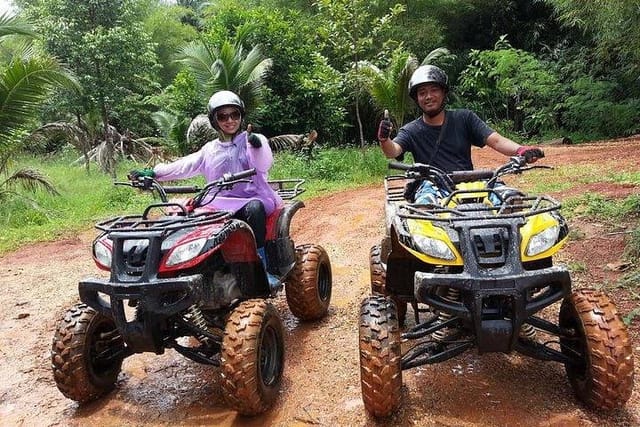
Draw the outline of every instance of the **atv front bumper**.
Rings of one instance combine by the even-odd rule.
[[[415,299],[420,303],[428,304],[433,308],[459,318],[466,324],[473,328],[479,352],[510,352],[518,339],[519,330],[527,318],[568,295],[571,290],[571,280],[568,270],[560,265],[531,271],[522,270],[518,274],[474,276],[466,272],[458,274],[443,274],[416,272],[414,278]],[[455,302],[443,294],[444,287],[459,291],[460,297]]]
[[[161,355],[164,350],[164,341],[168,331],[168,319],[184,311],[192,305],[203,299],[205,293],[203,276],[199,274],[194,275],[165,279],[156,279],[152,282],[117,283],[95,278],[89,278],[79,283],[79,293],[81,301],[107,317],[114,319],[116,325],[124,340],[134,353],[151,351]],[[130,314],[128,320],[125,311],[125,303],[134,302],[136,307],[136,315]]]

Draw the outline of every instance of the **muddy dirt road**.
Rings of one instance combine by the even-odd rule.
[[[282,393],[274,408],[262,416],[248,420],[227,409],[220,394],[219,369],[196,364],[171,351],[161,356],[139,354],[126,360],[116,390],[97,402],[81,407],[62,396],[55,387],[50,368],[50,344],[59,316],[77,300],[77,282],[85,276],[97,274],[89,253],[93,230],[65,240],[28,247],[0,258],[0,290],[3,309],[0,315],[0,426],[87,426],[191,425],[358,426],[378,424],[366,414],[361,400],[358,355],[358,304],[369,292],[368,252],[383,234],[383,193],[380,185],[309,200],[295,218],[292,231],[296,243],[315,242],[325,247],[331,259],[334,279],[332,301],[328,316],[318,323],[300,323],[289,313],[283,295],[276,302],[286,324],[286,363]],[[465,426],[640,426],[640,395],[637,385],[626,408],[609,413],[595,413],[584,408],[573,396],[562,366],[513,355],[468,353],[444,363],[417,368],[404,373],[403,407],[396,415],[378,425]],[[583,238],[569,243],[563,255],[565,261],[585,266],[573,276],[577,286],[614,281],[621,273],[608,267],[621,260],[625,235],[602,224],[575,223],[570,226],[581,230]],[[600,162],[603,169],[640,171],[640,140],[595,145],[546,147],[548,164]],[[577,187],[553,195],[559,198],[579,192],[596,191],[611,197],[624,197],[640,190],[631,185],[615,184]],[[638,306],[637,297],[618,287],[612,295],[624,315]],[[631,326],[635,356],[636,382],[640,382],[640,324],[636,318]],[[494,166],[502,160],[488,149],[475,152],[476,166]]]

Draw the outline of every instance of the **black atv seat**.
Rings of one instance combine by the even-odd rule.
[[[494,175],[494,171],[490,169],[476,169],[478,170],[460,171],[455,171],[448,174],[448,175],[452,180],[454,184],[465,182],[471,182],[481,180],[491,179]]]

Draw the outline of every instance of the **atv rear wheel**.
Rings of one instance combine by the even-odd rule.
[[[58,388],[64,396],[80,403],[84,403],[96,399],[110,391],[114,388],[122,363],[125,346],[113,320],[101,314],[84,304],[76,304],[65,313],[57,328],[53,339],[51,355],[52,367],[55,381]]]
[[[576,395],[580,400],[597,409],[611,409],[623,406],[629,398],[632,391],[634,370],[631,344],[626,327],[621,319],[613,302],[603,293],[598,291],[583,289],[574,292],[563,300],[560,311],[559,320],[560,327],[574,333],[572,337],[563,336],[560,341],[562,352],[571,359],[573,363],[565,363],[565,370]]]
[[[388,296],[389,294],[386,289],[386,267],[382,260],[382,250],[380,245],[374,245],[370,251],[370,272],[371,290],[374,295],[379,295]],[[400,325],[404,325],[407,311],[407,303],[402,301],[394,297],[395,305],[398,311],[398,320]]]
[[[328,310],[332,291],[332,276],[329,258],[325,250],[321,246],[308,244],[296,247],[296,264],[292,273],[285,283],[285,292],[289,308],[294,315],[302,320],[316,320],[324,317]]]
[[[242,302],[231,314],[226,323],[221,356],[222,366],[222,385],[227,403],[243,415],[257,415],[271,407],[279,394],[284,365],[284,338],[283,325],[277,310],[269,303],[263,300],[254,299]]]
[[[393,300],[381,296],[371,296],[362,301],[360,311],[359,340],[360,364],[362,394],[364,405],[367,411],[376,417],[387,417],[400,406],[402,395],[401,345],[400,332],[396,315],[396,310]]]

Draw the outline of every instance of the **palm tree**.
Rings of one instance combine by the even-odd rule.
[[[431,51],[419,64],[417,59],[407,52],[401,49],[394,51],[387,67],[383,70],[368,62],[361,62],[362,71],[366,78],[366,87],[376,108],[380,114],[385,110],[389,111],[392,120],[397,128],[403,125],[408,114],[415,108],[408,92],[408,84],[412,74],[419,65],[431,64],[444,66],[452,61],[455,57],[445,48],[438,48]]]
[[[22,169],[9,173],[10,157],[18,149],[19,143],[18,132],[35,117],[41,104],[55,87],[65,87],[79,90],[79,85],[70,73],[52,58],[40,55],[36,55],[32,45],[27,43],[19,47],[13,54],[8,63],[0,64],[0,172],[7,177],[0,182],[0,200],[15,192],[14,187],[19,185],[28,190],[40,187],[50,191],[56,191],[41,173],[30,169]],[[4,41],[6,37],[14,35],[34,37],[29,25],[18,17],[3,13],[0,17],[0,42]]]
[[[363,62],[361,68],[362,72],[366,79],[366,87],[376,108],[380,114],[385,110],[389,111],[392,121],[394,121],[396,128],[404,124],[405,118],[413,108],[407,89],[408,83],[412,74],[418,66],[418,61],[407,52],[399,51],[395,51],[387,68],[383,70],[368,62]]]
[[[265,83],[265,78],[272,65],[272,60],[264,56],[259,45],[254,46],[246,55],[242,42],[246,37],[245,33],[239,32],[234,42],[227,40],[218,48],[213,48],[200,41],[191,42],[181,49],[178,60],[186,66],[194,75],[198,81],[203,91],[203,97],[207,98],[213,93],[220,90],[230,90],[238,94],[245,104],[247,111],[253,111],[262,102],[261,93]]]

